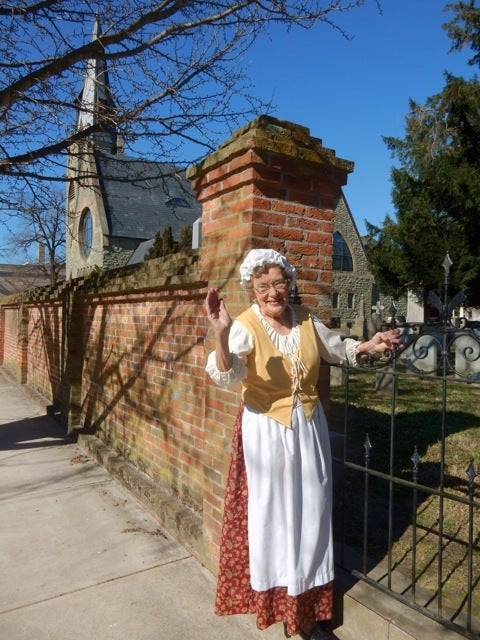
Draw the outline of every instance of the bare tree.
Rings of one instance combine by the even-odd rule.
[[[47,279],[52,287],[58,282],[65,260],[65,195],[62,189],[39,188],[35,196],[20,198],[16,204],[16,208],[8,214],[3,216],[3,227],[7,237],[7,252],[22,256],[22,261],[27,261],[31,267],[31,274],[36,277],[41,276]],[[32,259],[32,255],[36,255],[36,259]]]
[[[0,177],[0,207],[11,207],[14,194],[35,193],[38,180],[64,180],[65,155],[71,145],[107,126],[115,127],[137,154],[142,150],[166,162],[195,161],[216,147],[219,137],[269,109],[253,93],[242,63],[242,56],[257,37],[273,23],[281,23],[287,30],[292,27],[308,28],[320,22],[342,31],[335,21],[340,13],[364,5],[368,0],[245,0],[227,1],[165,0],[153,3],[149,0],[65,0],[7,1],[0,5]],[[83,126],[75,128],[80,89],[87,64],[90,59],[105,60],[115,97],[115,108],[107,107],[101,117],[85,118]],[[92,27],[97,16],[102,28],[92,40]]]

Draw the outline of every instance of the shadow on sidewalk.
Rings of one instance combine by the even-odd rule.
[[[66,433],[64,428],[49,415],[43,415],[24,419],[0,425],[0,451],[30,449],[39,447],[57,446],[63,444],[70,444],[75,441]]]

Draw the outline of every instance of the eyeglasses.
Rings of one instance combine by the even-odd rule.
[[[276,292],[285,292],[288,288],[288,282],[285,280],[279,280],[269,284],[265,283],[260,284],[258,287],[253,287],[256,292],[260,294],[265,294],[269,292],[272,287]]]

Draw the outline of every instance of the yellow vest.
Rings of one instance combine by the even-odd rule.
[[[289,357],[279,351],[272,342],[260,320],[251,307],[237,318],[254,337],[254,349],[247,359],[247,376],[242,381],[242,396],[247,406],[274,419],[287,427],[291,428],[291,417],[293,405],[293,396],[295,392],[300,397],[307,420],[311,419],[318,400],[317,386],[320,362],[320,353],[317,335],[310,312],[307,307],[293,305],[297,318],[300,334],[300,344],[293,357]]]

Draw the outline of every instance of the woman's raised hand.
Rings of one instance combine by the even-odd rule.
[[[232,323],[231,318],[226,308],[223,298],[220,298],[216,289],[212,288],[208,290],[205,302],[205,307],[208,319],[214,329],[218,333],[222,333],[229,330]]]

